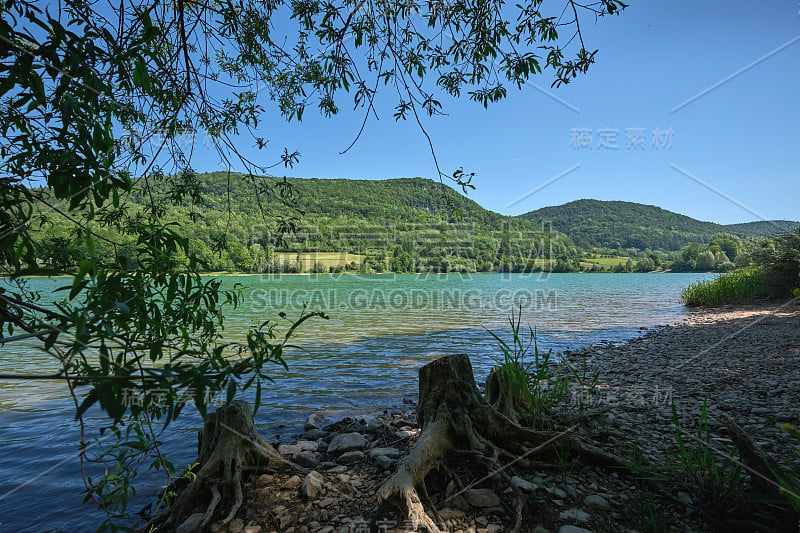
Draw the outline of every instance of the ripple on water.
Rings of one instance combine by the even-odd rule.
[[[417,397],[417,368],[446,353],[470,354],[478,382],[485,380],[497,352],[495,342],[483,327],[509,335],[507,316],[513,306],[498,296],[542,290],[555,306],[529,309],[523,319],[538,328],[539,348],[560,351],[579,348],[605,340],[619,342],[643,333],[639,328],[678,321],[685,315],[679,301],[680,290],[702,276],[678,275],[552,275],[544,279],[494,275],[446,278],[437,277],[394,276],[389,279],[344,277],[314,281],[303,276],[284,277],[277,286],[286,290],[334,287],[336,304],[353,300],[353,291],[380,287],[434,294],[444,287],[456,296],[461,288],[480,292],[481,297],[460,308],[426,307],[411,309],[328,309],[331,320],[306,321],[294,342],[304,349],[287,354],[288,373],[275,367],[275,381],[265,385],[256,424],[268,437],[302,430],[302,424],[308,414],[322,409],[334,418],[400,406],[403,399]],[[101,516],[88,506],[81,507],[83,486],[76,456],[79,429],[72,419],[74,408],[61,382],[3,382],[0,386],[0,531],[78,531],[88,529]],[[169,428],[163,447],[172,453],[175,465],[187,464],[194,459],[196,440],[191,436],[202,426],[199,416],[188,412]],[[12,351],[0,349],[0,373],[53,371],[51,358],[20,342]],[[226,318],[228,337],[244,336],[248,324],[264,321],[264,311],[244,306]],[[268,286],[272,280],[257,278],[228,278],[225,283],[241,282],[251,287]],[[143,498],[152,495],[161,478],[145,474]]]

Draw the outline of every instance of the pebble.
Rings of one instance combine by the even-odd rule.
[[[274,481],[274,476],[270,474],[261,474],[256,480],[256,487],[262,487],[270,485]]]
[[[592,531],[584,528],[572,525],[564,525],[559,528],[558,533],[593,533]]]
[[[518,476],[514,476],[511,480],[511,484],[516,487],[526,492],[533,492],[535,489],[534,484]]]
[[[450,520],[463,518],[465,516],[465,512],[457,509],[447,507],[438,511],[439,516],[443,520]]]
[[[302,448],[297,444],[283,444],[278,446],[278,452],[283,455],[293,455],[298,453],[302,451]]]
[[[300,477],[296,475],[289,477],[283,484],[283,487],[287,489],[296,489],[301,486],[302,481]]]
[[[610,505],[606,498],[601,495],[597,494],[587,495],[584,500],[584,504],[589,507],[593,507],[601,509],[609,509]]]
[[[377,448],[369,449],[368,454],[372,457],[383,456],[394,459],[399,458],[400,454],[400,450],[396,448],[388,447],[381,447]]]
[[[327,450],[329,454],[336,455],[355,450],[361,450],[365,448],[367,443],[366,437],[359,433],[347,433],[335,436],[330,443]]]
[[[474,507],[486,508],[499,506],[501,504],[501,500],[497,494],[490,489],[470,489],[465,492],[464,496],[468,504]]]
[[[358,450],[346,452],[340,455],[336,460],[339,464],[348,464],[356,462],[364,459],[365,455],[363,451]]]
[[[324,413],[320,412],[315,412],[308,417],[305,423],[304,428],[306,431],[315,429],[320,430],[327,420],[327,418]]]
[[[302,451],[293,455],[291,460],[301,466],[308,468],[312,468],[316,467],[319,462],[318,454],[310,451]]]
[[[310,429],[305,431],[302,436],[303,439],[311,441],[314,441],[318,439],[322,436],[322,431],[318,429],[314,428],[315,429]]]
[[[324,490],[324,477],[319,473],[315,471],[311,471],[306,476],[302,483],[301,490],[301,494],[305,497],[312,500],[320,497]]]
[[[319,446],[318,442],[311,440],[300,440],[295,444],[301,447],[301,451],[309,451],[314,452],[318,450]]]
[[[590,520],[590,515],[584,511],[575,508],[571,508],[560,513],[559,518],[565,520],[574,521],[578,523],[586,523]]]
[[[412,438],[417,437],[420,433],[418,429],[401,429],[395,433],[395,437],[402,439],[408,439]]]

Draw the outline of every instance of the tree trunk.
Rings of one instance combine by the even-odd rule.
[[[198,456],[199,468],[195,472],[196,477],[179,494],[174,504],[165,512],[151,520],[148,526],[156,526],[159,531],[172,531],[181,526],[184,531],[203,531],[213,522],[230,523],[243,503],[243,484],[245,475],[251,472],[266,473],[293,468],[292,464],[283,459],[257,432],[254,426],[253,415],[249,403],[242,401],[235,401],[208,415],[204,427],[198,438]],[[194,520],[187,518],[195,514]],[[198,515],[202,512],[202,520]]]
[[[380,516],[392,508],[399,510],[404,520],[409,520],[418,531],[440,532],[434,520],[436,512],[429,497],[428,485],[435,481],[438,487],[446,486],[449,479],[457,484],[459,491],[441,500],[445,503],[476,483],[472,483],[465,488],[462,477],[452,475],[455,467],[468,472],[473,479],[494,483],[499,479],[508,488],[513,467],[526,466],[530,456],[551,452],[556,445],[573,454],[595,463],[616,466],[625,466],[624,461],[598,448],[578,442],[566,432],[535,431],[522,426],[505,414],[486,401],[476,386],[469,358],[465,355],[450,355],[436,360],[420,368],[418,419],[422,431],[417,443],[395,473],[379,489]],[[502,400],[499,394],[494,398],[510,409],[514,402]],[[426,497],[427,511],[423,503],[420,494]],[[521,506],[522,498],[517,494]],[[518,509],[517,516],[522,516]]]

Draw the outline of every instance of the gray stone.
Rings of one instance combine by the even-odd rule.
[[[309,499],[317,499],[323,494],[324,488],[324,479],[321,474],[315,471],[311,471],[306,476],[302,483],[301,492],[303,496]]]
[[[343,464],[348,464],[352,463],[357,462],[364,459],[365,455],[363,451],[357,450],[353,451],[349,451],[342,454],[336,459],[337,462]]]
[[[310,429],[305,431],[301,437],[305,440],[315,440],[319,439],[322,435],[322,431],[318,429],[314,428],[315,429]]]
[[[559,516],[561,520],[566,520],[573,521],[579,523],[586,523],[590,520],[590,515],[584,511],[577,509],[573,508],[561,512]]]
[[[465,499],[462,495],[458,495],[449,499],[449,506],[453,509],[459,510],[467,513],[470,509],[469,505]]]
[[[295,444],[301,447],[301,451],[309,451],[313,452],[318,451],[319,445],[316,441],[312,440],[300,440]]]
[[[691,506],[693,503],[693,501],[691,497],[688,493],[684,492],[678,492],[676,495],[677,499],[682,503],[687,506]]]
[[[528,492],[532,492],[535,490],[535,486],[530,482],[518,476],[514,476],[511,480],[511,484],[516,487],[523,491]]]
[[[324,413],[320,412],[315,412],[308,417],[305,423],[304,428],[306,431],[315,429],[320,430],[327,421],[327,418]]]
[[[401,455],[399,449],[390,447],[381,447],[377,448],[369,449],[368,454],[372,457],[383,456],[391,458],[397,458]]]
[[[273,481],[274,480],[274,476],[270,474],[262,474],[257,478],[256,482],[256,486],[258,487],[262,487],[270,485]]]
[[[204,513],[194,513],[189,516],[184,522],[180,524],[176,530],[176,533],[192,533],[195,531],[199,531],[204,515]]]
[[[610,505],[606,498],[601,495],[597,494],[593,494],[585,497],[584,500],[584,504],[589,507],[593,507],[601,509],[609,509]]]
[[[567,498],[567,493],[563,490],[559,488],[555,488],[548,491],[550,492],[550,493],[560,499],[564,499]]]
[[[283,455],[293,455],[302,451],[302,449],[299,445],[295,444],[283,444],[278,446],[278,452]]]
[[[292,461],[301,466],[308,468],[312,468],[316,467],[319,461],[318,454],[310,451],[302,451],[298,453],[295,453],[292,457]]]
[[[301,486],[302,481],[300,477],[296,475],[289,477],[284,483],[283,487],[287,489],[295,489]]]
[[[365,448],[367,443],[366,438],[361,433],[348,433],[337,435],[330,443],[327,451],[332,455],[337,455],[354,450],[361,450]]]
[[[447,507],[437,512],[442,520],[450,520],[463,518],[465,516],[465,512],[461,510],[455,509]]]
[[[317,504],[320,508],[324,508],[329,507],[335,504],[338,500],[335,498],[325,498],[325,499],[318,501]]]
[[[378,455],[375,459],[384,469],[393,467],[397,460],[383,455]]]
[[[493,507],[500,505],[501,501],[498,495],[493,491],[489,489],[468,489],[464,495],[466,500],[471,506],[480,508]]]
[[[558,533],[593,533],[592,531],[584,528],[572,525],[564,525],[559,528]]]

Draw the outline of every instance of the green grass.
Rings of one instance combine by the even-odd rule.
[[[628,256],[600,257],[596,256],[589,258],[585,258],[582,262],[589,265],[593,264],[597,264],[601,266],[612,267],[612,268],[621,262],[624,266],[631,257]]]
[[[498,343],[503,358],[492,357],[498,365],[500,372],[505,373],[505,382],[512,388],[511,393],[512,397],[521,399],[520,405],[528,410],[523,413],[518,413],[526,424],[538,428],[549,428],[552,424],[554,410],[566,396],[569,382],[568,378],[551,375],[549,368],[553,350],[543,352],[539,350],[535,329],[528,326],[527,335],[521,325],[522,308],[516,314],[513,310],[508,320],[511,328],[512,338],[510,343],[488,329],[487,331]]]
[[[703,400],[697,429],[694,435],[684,433],[674,402],[671,407],[673,423],[672,432],[677,447],[669,452],[673,459],[665,463],[666,469],[677,483],[682,485],[713,511],[721,511],[725,505],[738,499],[736,495],[740,495],[744,489],[743,467],[736,448],[732,447],[721,457],[715,456],[707,410],[707,401]]]
[[[764,269],[760,267],[751,267],[723,274],[714,279],[693,284],[682,291],[682,298],[685,304],[692,307],[709,307],[750,302],[768,296],[768,289],[766,275]]]
[[[316,262],[321,263],[324,267],[337,266],[343,266],[353,262],[360,264],[365,259],[366,255],[342,252],[318,252],[303,252],[299,253],[302,266],[304,272],[310,271]],[[281,261],[287,260],[292,261],[296,261],[298,257],[298,252],[275,252],[275,256],[276,260]]]

